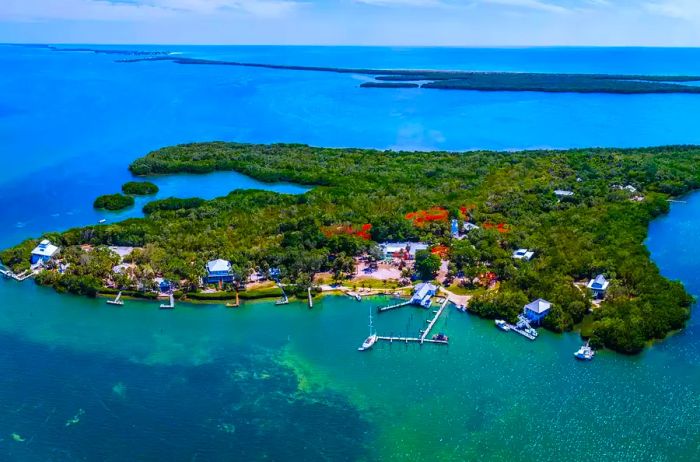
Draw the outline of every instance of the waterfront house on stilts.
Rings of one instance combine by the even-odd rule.
[[[540,298],[524,306],[523,314],[531,324],[536,325],[540,325],[542,320],[549,312],[551,308],[551,303],[545,300]]]

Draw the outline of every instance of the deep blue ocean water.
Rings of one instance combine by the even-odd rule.
[[[262,302],[241,310],[181,305],[171,313],[144,302],[129,302],[122,310],[108,309],[103,301],[58,295],[32,284],[0,280],[0,460],[34,461],[111,460],[417,460],[700,460],[700,325],[696,314],[686,329],[633,358],[603,352],[590,364],[574,363],[571,354],[581,343],[575,334],[544,334],[533,344],[500,333],[488,322],[451,313],[442,326],[454,340],[448,350],[385,348],[358,356],[355,343],[365,335],[367,305],[344,299],[326,298],[313,312],[294,304],[284,311]],[[116,56],[0,45],[0,247],[43,232],[138,215],[142,203],[120,214],[93,211],[91,204],[97,195],[114,192],[129,178],[127,163],[153,149],[181,142],[220,140],[407,149],[512,149],[545,147],[630,146],[699,143],[700,95],[602,95],[455,92],[428,90],[371,90],[358,88],[364,76],[232,67],[184,66],[169,62],[115,63]],[[515,49],[300,47],[138,47],[136,48],[166,50],[192,57],[283,64],[354,67],[700,75],[700,49]],[[700,196],[695,195],[652,224],[647,246],[665,275],[682,280],[693,294],[700,295],[699,230]],[[268,185],[232,172],[211,175],[157,177],[161,197],[216,197],[236,188],[262,188],[294,194],[305,189],[287,184]],[[378,319],[382,330],[407,330],[405,316]]]

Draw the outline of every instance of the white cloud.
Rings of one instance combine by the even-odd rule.
[[[447,5],[440,0],[354,0],[358,3],[381,6],[403,6],[426,7],[441,7]]]
[[[652,1],[645,4],[647,11],[657,14],[673,18],[691,21],[700,21],[700,2],[697,0],[661,0],[657,1]]]
[[[122,1],[95,0],[7,0],[0,0],[4,3],[0,9],[0,20],[11,21],[61,20],[94,20],[99,21],[108,20],[112,21],[154,19],[177,16],[185,13],[203,15],[217,14],[234,11],[262,17],[275,17],[284,15],[303,4],[294,0],[144,0]]]
[[[531,9],[559,13],[568,11],[568,9],[560,5],[543,0],[473,0],[465,2],[461,2],[453,0],[355,0],[355,2],[360,3],[379,6],[398,7],[410,6],[414,7],[433,8],[437,7],[444,8],[452,8],[469,7],[479,5],[488,5],[504,7],[510,7],[518,9]],[[581,0],[586,4],[592,3],[606,2],[606,0]]]

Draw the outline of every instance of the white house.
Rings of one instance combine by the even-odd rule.
[[[31,264],[33,265],[39,263],[40,261],[47,262],[51,260],[58,253],[60,249],[56,246],[52,244],[49,240],[45,239],[38,244],[31,253]]]
[[[590,280],[587,286],[587,288],[591,290],[596,298],[604,298],[606,292],[609,285],[609,281],[607,281],[603,274],[598,274],[595,278]]]
[[[531,251],[527,249],[522,248],[513,252],[512,257],[512,258],[525,261],[530,261],[534,256],[534,251]]]
[[[221,259],[216,259],[208,262],[206,266],[207,275],[205,279],[206,283],[210,284],[223,283],[228,283],[233,282],[234,278],[232,270],[232,266],[229,261]]]
[[[480,227],[470,222],[465,222],[463,226],[464,231],[467,232],[477,229]]]
[[[555,195],[560,198],[566,197],[570,197],[574,195],[574,192],[567,190],[562,190],[558,189],[554,191],[554,193]]]

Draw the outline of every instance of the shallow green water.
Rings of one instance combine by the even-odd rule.
[[[243,455],[253,459],[292,460],[552,460],[586,459],[635,460],[693,460],[698,454],[700,369],[666,342],[634,358],[604,352],[588,365],[576,362],[571,355],[580,343],[576,335],[542,334],[535,343],[497,330],[492,323],[449,309],[437,329],[450,335],[450,346],[379,344],[372,352],[360,353],[355,350],[366,334],[368,306],[385,302],[381,299],[361,302],[335,296],[315,303],[313,311],[300,303],[278,308],[269,302],[250,303],[239,309],[179,304],[174,311],[158,311],[156,303],[128,301],[123,308],[108,307],[104,301],[58,295],[32,284],[1,281],[4,308],[0,312],[0,365],[4,373],[0,382],[2,451],[16,460],[45,460],[49,454],[60,460],[127,460],[136,451],[141,457],[174,460],[226,460]],[[429,312],[408,308],[376,317],[380,333],[413,334],[424,325]],[[26,440],[13,441],[13,432]]]

